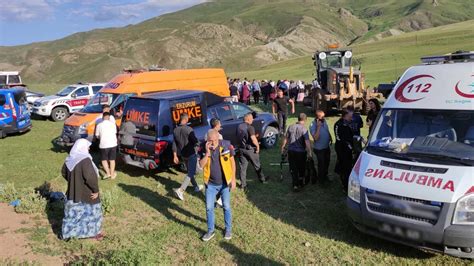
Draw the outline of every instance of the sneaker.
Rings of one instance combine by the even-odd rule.
[[[202,236],[202,241],[206,242],[212,239],[215,235],[215,233],[213,232],[207,232],[206,234]]]
[[[219,206],[220,208],[224,208],[223,207],[222,199],[220,197],[218,200],[217,198],[216,205]]]
[[[112,174],[110,178],[113,180],[117,178],[117,173],[114,173],[113,176]]]
[[[204,185],[198,185],[198,187],[194,188],[194,192],[198,192],[202,191],[205,187]]]
[[[174,189],[174,193],[177,198],[183,201],[184,201],[184,195],[183,191],[182,191],[178,188],[179,189]]]
[[[224,239],[227,240],[231,240],[232,239],[232,235],[231,232],[226,231],[224,235]]]

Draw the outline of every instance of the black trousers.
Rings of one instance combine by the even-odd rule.
[[[262,93],[263,101],[264,104],[267,105],[268,105],[269,101],[269,94],[265,93]]]
[[[331,152],[330,148],[319,150],[313,148],[314,153],[316,156],[317,161],[318,177],[319,177],[321,182],[325,182],[328,181],[328,171],[330,163],[331,153]]]
[[[257,91],[253,93],[253,96],[255,104],[259,104],[260,100],[260,93],[261,92]]]
[[[294,186],[302,187],[304,185],[304,181],[306,166],[307,153],[305,152],[288,151],[288,157],[290,172],[292,177],[293,185]]]
[[[286,128],[287,114],[282,112],[278,112],[277,116],[279,125],[279,128],[280,134],[285,134],[286,132]]]
[[[239,161],[240,172],[241,186],[246,188],[247,184],[247,170],[249,162],[250,162],[255,170],[260,181],[265,181],[265,177],[263,173],[260,161],[259,154],[255,153],[256,152],[252,149],[240,149],[239,152],[240,152]]]
[[[336,141],[335,149],[336,147],[337,158],[336,171],[340,176],[342,184],[345,190],[347,191],[348,187],[348,181],[353,165],[353,154],[352,149],[349,148],[345,143],[337,142]]]

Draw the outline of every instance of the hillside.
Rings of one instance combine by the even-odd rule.
[[[67,83],[79,81],[106,81],[124,68],[137,68],[157,65],[169,68],[183,68],[212,66],[225,67],[228,72],[255,69],[277,62],[308,55],[330,43],[339,43],[343,45],[381,38],[387,35],[437,26],[474,18],[474,5],[469,4],[470,0],[334,0],[217,0],[189,8],[185,10],[151,19],[138,24],[120,28],[104,29],[75,34],[59,40],[12,47],[0,47],[0,69],[21,70],[25,80],[29,82]]]
[[[408,33],[402,35],[385,38],[379,41],[359,44],[352,47],[355,58],[362,66],[362,70],[365,74],[366,78],[366,84],[374,86],[380,83],[386,83],[395,80],[410,66],[420,63],[419,57],[430,55],[436,55],[448,53],[459,50],[474,50],[474,20],[468,21],[420,31]],[[314,79],[315,68],[310,56],[306,56],[267,66],[254,71],[237,72],[228,74],[234,77],[244,77],[262,79],[299,79],[309,81]]]

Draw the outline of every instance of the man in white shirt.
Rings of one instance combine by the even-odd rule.
[[[104,120],[98,124],[96,128],[96,136],[100,141],[99,146],[101,153],[101,161],[103,166],[106,173],[104,179],[109,178],[116,179],[115,165],[117,146],[117,131],[116,124],[110,120],[111,114],[105,111],[102,116]]]
[[[97,117],[96,121],[96,125],[100,123],[104,120],[103,115],[103,113],[110,113],[111,110],[110,105],[106,105],[108,104],[104,105],[103,104],[102,110],[102,114]],[[109,120],[113,122],[114,123],[116,123],[115,118],[113,115],[110,115]]]

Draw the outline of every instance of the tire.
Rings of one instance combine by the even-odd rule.
[[[3,130],[0,130],[0,139],[2,139],[6,137],[6,134],[4,134]]]
[[[270,149],[276,146],[278,141],[278,135],[279,131],[275,127],[269,126],[265,129],[264,136],[262,139],[262,146],[267,149]]]
[[[62,121],[66,120],[69,116],[69,113],[67,109],[63,107],[57,107],[52,110],[51,118],[56,122],[61,121]]]

